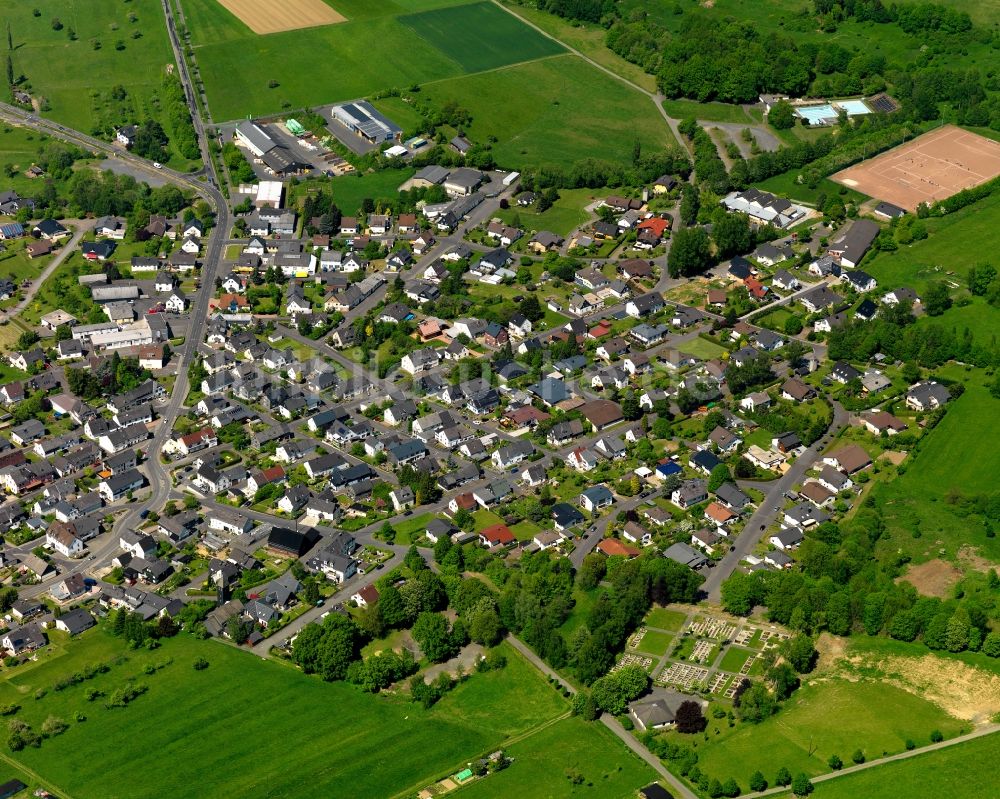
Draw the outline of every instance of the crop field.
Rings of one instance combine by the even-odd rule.
[[[45,99],[51,108],[43,114],[71,127],[88,133],[108,114],[109,91],[119,85],[128,94],[122,102],[134,112],[136,122],[151,116],[161,120],[157,98],[167,68],[173,61],[160,2],[156,0],[133,0],[126,4],[113,0],[41,0],[31,3],[0,0],[0,18],[9,23],[14,46],[12,57],[15,74],[26,76],[33,97]],[[39,16],[32,15],[35,8],[40,12]]]
[[[994,562],[1000,560],[1000,545],[995,538],[988,537],[982,517],[969,515],[949,497],[953,492],[970,497],[995,491],[995,476],[1000,468],[1000,456],[996,436],[982,426],[982,420],[995,416],[996,403],[983,384],[984,378],[981,373],[971,375],[963,373],[952,375],[966,382],[966,392],[950,404],[942,421],[929,433],[903,475],[877,487],[876,493],[887,527],[887,534],[880,543],[885,552],[903,551],[919,562],[939,557],[951,560],[961,559],[959,553],[975,551]]]
[[[356,1],[331,4],[348,20],[343,23],[258,36],[215,0],[182,0],[196,58],[205,82],[212,119],[221,121],[273,113],[285,108],[302,108],[353,99],[383,90],[460,76],[474,69],[488,69],[558,52],[560,47],[491,4],[457,5],[447,0],[414,0],[373,4]],[[424,16],[444,6],[452,9],[443,16]],[[246,58],[248,48],[253,51],[253,58]]]
[[[598,799],[622,799],[635,796],[638,789],[656,780],[657,774],[636,755],[623,749],[613,734],[599,722],[588,722],[573,717],[563,719],[506,747],[504,751],[514,761],[507,769],[464,787],[455,795],[463,799],[510,797],[533,799],[549,799],[553,797],[589,796]]]
[[[55,651],[40,655],[40,662],[6,674],[0,688],[2,702],[22,705],[16,717],[37,729],[51,715],[69,722],[69,730],[11,758],[41,776],[60,794],[81,797],[141,797],[190,795],[192,785],[203,796],[383,797],[415,792],[432,780],[501,745],[506,737],[524,734],[566,713],[569,705],[513,649],[505,649],[509,665],[501,671],[474,675],[428,711],[400,698],[372,696],[343,683],[326,684],[295,669],[256,658],[225,645],[178,636],[154,651],[130,650],[98,628],[67,644],[57,633]],[[130,679],[149,688],[126,708],[106,709],[104,699],[86,700],[91,688],[111,694]],[[91,680],[56,691],[52,683],[88,664],[111,661],[121,654],[128,660]],[[273,747],[267,756],[246,742],[267,742]],[[207,658],[210,667],[200,672],[191,667],[197,657]],[[616,762],[623,753],[611,750],[606,756]],[[146,666],[160,667],[150,675]],[[49,690],[37,699],[39,688]]]
[[[492,147],[498,162],[515,169],[545,164],[568,168],[588,157],[624,164],[631,162],[634,143],[637,139],[644,150],[654,151],[673,143],[670,131],[648,98],[575,56],[565,55],[476,75],[433,83],[425,86],[422,92],[440,103],[453,100],[470,112],[473,120],[468,132],[474,140],[484,140],[491,135],[500,140]]]
[[[266,34],[343,22],[347,19],[321,0],[283,0],[280,14],[274,13],[275,9],[267,0],[218,0],[224,7],[235,15],[256,34]]]
[[[563,47],[526,26],[518,19],[492,3],[483,2],[458,7],[432,10],[400,17],[400,22],[412,29],[415,34],[459,63],[465,72],[478,72],[509,64],[532,60],[565,52]]]
[[[869,195],[895,204],[912,212],[923,202],[929,204],[988,181],[1000,174],[1000,143],[950,125],[945,125],[873,158],[852,166],[833,175],[832,180]]]

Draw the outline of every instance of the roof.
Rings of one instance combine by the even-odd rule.
[[[586,419],[593,425],[597,427],[603,427],[623,419],[621,407],[616,403],[612,401],[603,399],[597,399],[586,403],[578,409]]]

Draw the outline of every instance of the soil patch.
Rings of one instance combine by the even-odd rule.
[[[916,565],[911,564],[904,575],[897,579],[897,582],[904,580],[908,582],[916,588],[918,592],[926,596],[945,598],[951,594],[951,588],[961,580],[963,573],[956,566],[940,559],[935,559]]]

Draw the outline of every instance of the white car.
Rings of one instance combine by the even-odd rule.
[[[158,169],[162,169],[162,164],[161,164],[158,162],[153,162],[153,164],[154,168]]]

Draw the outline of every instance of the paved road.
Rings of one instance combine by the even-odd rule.
[[[8,309],[0,315],[0,320],[5,320],[17,317],[29,304],[42,285],[54,272],[76,249],[80,241],[89,230],[96,224],[96,220],[82,220],[71,224],[78,228],[70,240],[62,245],[62,249],[22,295],[21,300],[14,306]]]
[[[839,403],[833,402],[833,418],[825,434],[799,456],[787,472],[771,484],[757,509],[747,522],[730,552],[710,570],[701,590],[707,594],[710,601],[717,602],[721,599],[720,588],[722,583],[756,547],[772,523],[776,520],[783,504],[783,495],[803,479],[819,458],[821,453],[836,434],[848,424],[849,414]]]

